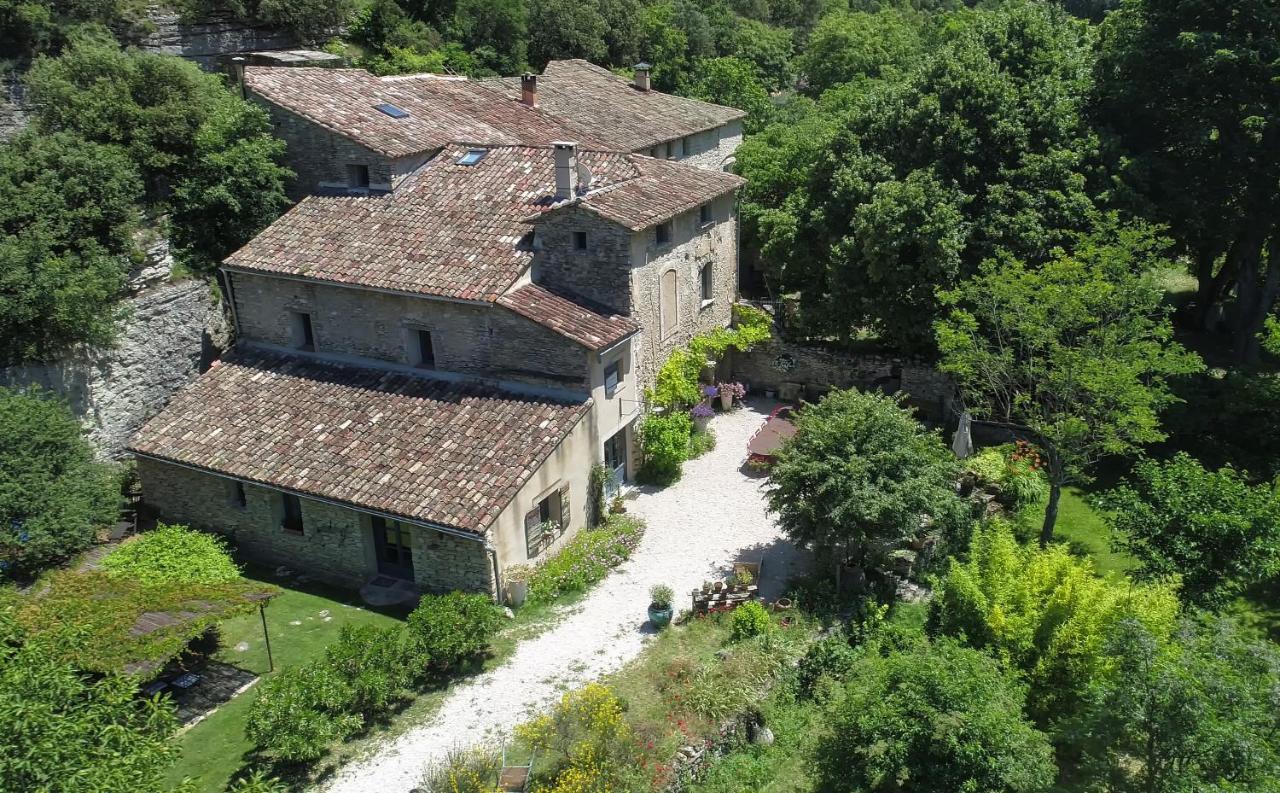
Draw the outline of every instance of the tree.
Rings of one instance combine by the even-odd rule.
[[[698,63],[692,83],[685,88],[683,93],[690,97],[743,110],[748,114],[745,125],[749,132],[761,126],[768,116],[771,106],[767,92],[761,85],[751,64],[734,57],[704,59]]]
[[[823,790],[836,792],[909,790],[921,793],[968,791],[1004,793],[1042,791],[1053,783],[1056,771],[1049,739],[1025,720],[1022,711],[1025,689],[986,655],[945,639],[914,652],[865,653],[851,673],[844,698],[837,707],[833,727],[818,749]]]
[[[876,13],[833,13],[822,18],[812,32],[799,63],[799,69],[806,79],[809,92],[815,96],[832,87],[852,80],[880,78],[887,70],[899,70],[921,59],[925,45],[918,29],[918,22],[905,12],[897,9],[887,9]]]
[[[1116,793],[1188,793],[1208,790],[1257,791],[1276,789],[1280,782],[1280,713],[1275,700],[1280,691],[1280,655],[1270,643],[1248,639],[1228,619],[1204,624],[1186,621],[1172,643],[1154,635],[1141,623],[1128,619],[1114,626],[1107,643],[1108,671],[1092,684],[1083,714],[1068,723],[1063,736],[1083,750],[1083,768],[1100,783],[1095,789]]]
[[[22,643],[6,615],[0,615],[0,789],[11,791],[46,791],[50,793],[72,793],[76,791],[135,791],[139,793],[161,793],[172,789],[165,775],[177,754],[177,746],[167,741],[177,727],[171,704],[158,698],[138,698],[136,680],[116,675],[92,678],[61,662],[38,641]]]
[[[213,271],[219,263],[275,220],[290,204],[282,186],[294,173],[280,164],[285,152],[285,143],[271,134],[271,122],[263,109],[243,102],[228,102],[212,110],[199,127],[195,140],[195,149],[185,175],[177,184],[170,199],[173,242],[184,255],[186,261],[205,271]]]
[[[769,252],[766,271],[777,292],[799,292],[804,325],[815,335],[845,339],[869,329],[898,350],[933,353],[933,339],[927,330],[940,308],[927,284],[948,289],[976,272],[981,262],[1004,252],[1035,266],[1092,224],[1105,186],[1098,178],[1097,140],[1081,115],[1092,58],[1088,26],[1046,3],[1008,3],[957,17],[938,47],[910,67],[828,89],[819,107],[833,110],[837,132],[808,170],[802,195],[786,197],[778,225],[760,228],[777,236],[748,244]]]
[[[263,22],[289,29],[301,40],[307,42],[320,42],[331,36],[349,21],[357,6],[353,0],[257,0],[254,18]]]
[[[502,74],[514,74],[524,68],[527,52],[527,8],[523,0],[459,0],[456,7],[455,24],[461,34],[463,44],[472,51],[486,49],[497,56],[487,66]]]
[[[529,44],[529,58],[531,65],[540,69],[549,61],[555,59],[580,58],[591,60],[600,60],[608,51],[605,43],[606,27],[597,0],[530,0],[528,16]]]
[[[844,549],[835,562],[842,563],[851,545],[857,558],[882,555],[895,544],[918,535],[922,517],[929,516],[942,523],[961,519],[961,504],[953,489],[959,465],[936,433],[928,432],[895,397],[852,390],[831,392],[819,404],[806,406],[795,418],[796,434],[781,448],[770,471],[766,494],[771,512],[776,513],[783,531],[795,542],[821,549]]]
[[[1280,56],[1280,5],[1265,0],[1241,3],[1230,0],[1128,0],[1104,22],[1094,114],[1127,154],[1123,176],[1136,208],[1169,227],[1184,253],[1193,259],[1199,281],[1198,305],[1205,321],[1235,283],[1236,289],[1236,353],[1240,361],[1252,361],[1257,355],[1257,335],[1280,290],[1280,190]]]
[[[35,123],[40,132],[72,131],[93,142],[116,146],[126,151],[144,177],[149,202],[164,210],[172,191],[174,235],[195,266],[202,266],[239,247],[287,206],[283,185],[290,172],[278,165],[284,147],[272,137],[264,111],[245,102],[225,85],[221,77],[201,71],[196,64],[173,56],[123,50],[103,32],[88,32],[73,37],[71,45],[57,58],[40,57],[27,75],[28,93],[36,110]]]
[[[652,79],[654,88],[664,91],[673,91],[686,77],[689,67],[688,55],[689,45],[686,33],[677,23],[676,8],[670,0],[642,7],[638,23],[639,57],[653,66]]]
[[[1151,579],[1180,575],[1182,596],[1189,602],[1204,607],[1218,607],[1243,588],[1280,572],[1280,500],[1270,484],[1250,485],[1244,476],[1228,466],[1211,472],[1185,453],[1179,453],[1170,461],[1140,460],[1127,482],[1104,495],[1110,525],[1117,532],[1118,546],[1140,560],[1139,577]]]
[[[142,193],[142,182],[133,163],[116,147],[90,143],[69,133],[42,135],[26,133],[0,148],[0,362],[11,363],[49,359],[77,344],[105,344],[114,337],[117,317],[117,300],[124,287],[134,248],[132,236],[138,220],[136,204]]]
[[[625,67],[634,65],[639,60],[638,47],[638,35],[641,6],[638,0],[599,0],[601,14],[605,22],[606,30],[604,37],[608,61],[612,65]]]
[[[1179,606],[1171,585],[1137,583],[1097,577],[1090,562],[1071,555],[1065,546],[1055,544],[1044,550],[1019,544],[1008,524],[998,520],[977,529],[972,539],[967,562],[952,560],[930,603],[926,626],[929,634],[961,638],[1024,674],[1030,686],[1029,712],[1041,722],[1077,711],[1089,685],[1106,667],[1105,641],[1110,627],[1126,619],[1139,620],[1156,636],[1167,637],[1173,630]]]
[[[97,529],[114,521],[119,511],[118,481],[113,467],[97,461],[75,418],[63,404],[40,392],[20,392],[0,388],[0,561],[6,570],[32,571],[88,547]]]
[[[1166,436],[1160,426],[1160,410],[1176,400],[1168,385],[1169,378],[1201,369],[1199,358],[1174,341],[1161,291],[1149,274],[1159,257],[1160,243],[1147,228],[1112,226],[1080,239],[1073,255],[1060,251],[1039,270],[1009,256],[985,263],[978,275],[938,296],[950,313],[935,324],[941,370],[953,375],[975,415],[1026,433],[1043,451],[1051,489],[1041,533],[1042,547],[1052,539],[1061,489],[1067,483],[1088,479],[1091,466],[1104,456],[1129,454]]]
[[[751,20],[740,20],[733,35],[732,56],[750,63],[754,67],[757,79],[767,92],[779,92],[793,87],[794,79],[791,63],[793,48],[792,36],[787,30],[773,27]]]

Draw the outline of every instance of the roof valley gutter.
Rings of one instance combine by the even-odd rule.
[[[448,535],[481,543],[488,548],[489,543],[484,533],[475,533],[422,520],[368,508],[320,496],[251,479],[247,479],[176,461],[164,457],[130,449],[134,455],[199,473],[213,476],[230,481],[244,482],[277,492],[287,493],[333,506],[410,524],[429,529]]]

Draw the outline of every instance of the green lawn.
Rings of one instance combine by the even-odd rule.
[[[393,616],[376,612],[360,605],[352,593],[318,587],[302,589],[285,587],[282,594],[271,602],[265,611],[275,669],[299,665],[322,655],[326,646],[335,639],[343,625],[369,624],[381,627],[397,624],[400,620]],[[243,765],[245,753],[251,748],[244,736],[245,718],[254,695],[251,688],[178,737],[181,758],[170,774],[174,782],[190,776],[200,793],[221,793],[232,776]],[[231,618],[221,624],[222,648],[216,656],[220,660],[263,675],[254,688],[270,677],[261,619],[255,614]],[[247,578],[284,585],[259,571],[248,571]]]
[[[1098,572],[1105,576],[1124,574],[1135,566],[1135,560],[1127,554],[1114,550],[1111,545],[1111,531],[1089,502],[1089,494],[1076,487],[1063,488],[1059,504],[1059,513],[1054,534],[1055,542],[1066,543],[1075,555],[1092,559]],[[1024,536],[1038,537],[1044,514],[1044,505],[1036,505],[1022,511],[1018,517]]]

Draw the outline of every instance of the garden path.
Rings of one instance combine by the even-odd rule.
[[[405,793],[417,785],[426,767],[440,761],[450,749],[503,738],[515,724],[548,707],[565,691],[614,671],[639,654],[651,633],[645,617],[650,585],[668,583],[677,592],[677,608],[688,607],[688,593],[705,580],[729,573],[733,561],[756,561],[765,556],[761,588],[764,598],[776,597],[788,578],[806,568],[808,556],[783,539],[773,519],[766,514],[761,478],[748,476],[742,469],[749,437],[763,422],[773,404],[753,400],[744,408],[712,419],[718,447],[685,465],[682,479],[671,487],[637,494],[627,508],[647,521],[647,532],[632,558],[613,572],[560,618],[554,628],[522,643],[508,663],[455,687],[432,719],[396,737],[370,757],[344,766],[324,786],[329,793]]]

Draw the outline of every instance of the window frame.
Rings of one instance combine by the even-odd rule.
[[[280,525],[281,531],[297,536],[305,536],[305,521],[302,508],[301,498],[295,494],[281,491],[281,505],[282,511]]]
[[[243,480],[228,479],[228,505],[232,508],[241,511],[248,510],[247,492]]]
[[[437,358],[435,346],[435,337],[432,329],[420,327],[409,328],[412,345],[412,363],[415,368],[426,370],[433,370],[437,368]],[[424,354],[424,350],[430,354]]]
[[[572,232],[573,240],[572,245],[573,250],[580,252],[587,251],[589,246],[589,239],[588,232],[584,230],[576,230]]]
[[[699,269],[699,280],[702,309],[714,303],[715,298],[714,267],[714,261],[707,261],[702,264]]]
[[[291,310],[291,345],[294,349],[304,351],[313,352],[317,349],[313,314],[307,311]]]
[[[701,227],[705,228],[713,225],[715,221],[712,204],[709,202],[699,206],[699,223]]]
[[[661,273],[659,277],[659,314],[661,338],[667,338],[677,331],[679,327],[679,274],[675,268],[670,268]],[[668,310],[666,296],[667,276],[671,276],[670,305]]]
[[[366,164],[356,163],[348,163],[346,167],[347,172],[346,177],[348,189],[366,191],[370,189],[371,181],[370,167]]]
[[[603,380],[606,398],[613,398],[621,389],[623,385],[623,379],[621,363],[621,359],[617,359],[606,365],[603,370]],[[611,369],[613,372],[613,378],[614,382],[611,389],[609,383]]]
[[[654,233],[655,245],[658,247],[665,247],[672,244],[674,236],[674,221],[670,219],[654,226]]]

